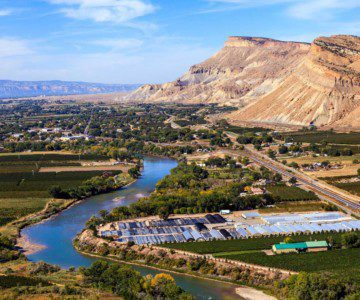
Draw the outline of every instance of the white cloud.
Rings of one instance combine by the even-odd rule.
[[[82,20],[91,20],[97,22],[125,23],[146,15],[153,13],[156,9],[150,2],[146,2],[142,0],[46,0],[53,4],[62,5],[60,12],[64,13],[67,17]]]
[[[8,57],[15,56],[28,55],[32,53],[27,41],[22,40],[13,38],[4,37],[0,37],[0,57]]]
[[[0,17],[8,16],[12,14],[13,11],[10,9],[0,9]]]

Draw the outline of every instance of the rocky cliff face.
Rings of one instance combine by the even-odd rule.
[[[128,96],[126,100],[152,102],[218,103],[239,106],[239,110],[227,116],[230,121],[239,121],[274,124],[308,125],[311,121],[320,126],[345,127],[352,129],[360,129],[360,37],[341,35],[328,37],[320,37],[314,40],[311,45],[305,43],[285,42],[263,38],[239,37],[230,37],[223,48],[211,58],[193,67],[183,76],[173,82],[162,85],[147,85],[140,88]]]
[[[321,37],[314,40],[308,53],[301,64],[272,91],[241,110],[229,116],[229,119],[302,125],[307,125],[312,122],[319,126],[327,126],[355,128],[360,127],[360,38],[353,36],[334,36],[330,37]]]
[[[290,73],[302,60],[308,51],[309,45],[304,43],[286,42],[263,38],[239,37],[230,37],[226,42],[224,48],[207,60],[190,68],[188,72],[177,80],[163,85],[145,85],[125,98],[129,101],[166,102],[211,103],[216,103],[244,105],[274,89],[280,80]]]

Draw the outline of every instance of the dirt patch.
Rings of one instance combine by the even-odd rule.
[[[275,255],[273,251],[271,250],[262,250],[262,253],[263,251],[266,255],[271,256]]]
[[[254,289],[254,288],[244,286],[242,287],[236,288],[236,293],[241,297],[248,300],[276,300],[276,298],[272,296],[266,294],[262,291]]]
[[[309,175],[315,178],[324,177],[332,177],[343,176],[356,175],[359,168],[359,165],[345,165],[344,167],[340,169],[336,169],[324,170],[312,172],[305,172],[305,174]]]

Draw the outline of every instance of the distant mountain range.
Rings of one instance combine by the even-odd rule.
[[[0,98],[19,98],[24,97],[47,96],[75,95],[86,94],[97,94],[121,92],[130,92],[138,88],[141,84],[106,84],[96,83],[78,82],[56,81],[58,80],[50,81],[22,81],[0,80]]]
[[[230,37],[220,51],[205,61],[191,67],[189,71],[175,81],[159,85],[146,84],[124,98],[128,101],[153,102],[214,103],[236,106],[240,109],[224,117],[233,122],[244,122],[261,123],[271,125],[291,125],[302,126],[312,124],[321,127],[360,129],[360,36],[337,35],[329,37],[320,37],[314,40],[312,44],[280,41],[266,38],[248,37]]]

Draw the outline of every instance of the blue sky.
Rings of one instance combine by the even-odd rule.
[[[360,35],[360,0],[0,0],[0,79],[27,80],[51,80],[55,79],[113,83],[159,83],[174,80],[194,64],[206,59],[220,49],[229,35],[259,36],[279,39],[311,42],[314,38],[321,35],[344,34]]]

